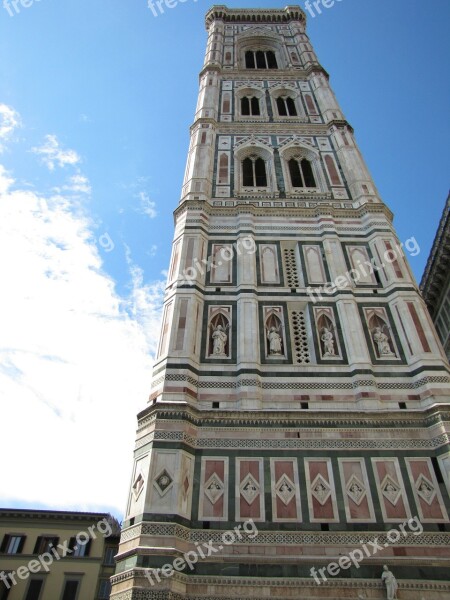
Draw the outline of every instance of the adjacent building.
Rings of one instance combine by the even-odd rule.
[[[58,511],[10,509],[0,509],[0,600],[108,600],[110,593],[110,578],[114,571],[115,562],[114,557],[117,552],[120,530],[118,522],[107,513],[90,513]]]
[[[205,15],[208,38],[180,203],[175,209],[175,233],[165,299],[162,328],[148,406],[138,415],[138,428],[132,477],[111,595],[114,600],[177,600],[395,598],[414,600],[450,599],[450,539],[449,516],[450,466],[450,379],[447,361],[392,224],[392,214],[382,200],[363,159],[352,128],[345,117],[306,32],[306,16],[298,5],[279,9],[232,9],[219,5]]]
[[[450,194],[449,194],[430,253],[420,286],[424,298],[448,359],[450,359]]]

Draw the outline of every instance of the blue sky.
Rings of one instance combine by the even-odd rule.
[[[173,229],[172,211],[178,204],[205,45],[204,15],[210,4],[188,0],[155,17],[144,0],[121,2],[117,0],[36,0],[11,17],[0,2],[0,231],[2,293],[0,299],[0,396],[2,413],[0,505],[111,510],[119,517],[124,509],[130,472],[136,412],[144,406],[150,387],[151,361],[157,339],[164,276],[169,262]],[[308,33],[345,114],[351,124],[382,198],[395,214],[395,223],[401,242],[414,235],[422,251],[410,261],[414,274],[420,279],[448,191],[449,83],[449,0],[394,0],[341,0],[308,21]],[[246,2],[249,7],[277,7],[273,2]],[[228,7],[243,6],[241,2],[228,2]]]

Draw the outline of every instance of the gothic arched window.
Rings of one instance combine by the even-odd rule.
[[[309,188],[316,187],[316,184],[311,164],[307,159],[293,158],[288,163],[292,187],[297,188]]]
[[[256,116],[260,115],[260,108],[259,101],[257,97],[253,96],[254,97],[245,97],[241,98],[241,114],[244,116]]]
[[[297,112],[294,101],[291,97],[281,97],[281,96],[276,99],[278,112],[279,116],[296,116]]]
[[[266,166],[264,160],[259,157],[248,157],[242,161],[242,181],[244,187],[267,187],[267,181]]]
[[[251,69],[277,69],[278,67],[275,54],[272,50],[264,51],[261,50],[255,51],[250,50],[245,52],[245,64],[246,68]]]

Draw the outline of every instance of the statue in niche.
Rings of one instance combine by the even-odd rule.
[[[387,565],[383,565],[383,572],[381,578],[384,583],[386,587],[387,595],[387,600],[396,600],[397,596],[398,584],[396,579],[392,572],[389,569]]]
[[[213,355],[218,356],[226,356],[225,350],[228,337],[223,326],[221,325],[217,325],[214,330],[212,334],[213,346]]]
[[[267,337],[269,341],[269,350],[271,355],[280,355],[283,353],[282,348],[282,339],[279,333],[276,328],[273,326],[268,329]]]
[[[385,356],[396,356],[391,350],[389,342],[389,337],[382,331],[381,327],[376,327],[373,331],[373,338],[377,345],[378,351],[380,357]]]
[[[324,347],[323,357],[336,356],[334,345],[334,337],[332,331],[325,326],[322,330],[322,334],[321,339],[323,343]]]

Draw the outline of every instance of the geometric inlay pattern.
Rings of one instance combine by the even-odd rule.
[[[285,505],[288,505],[295,496],[295,485],[285,473],[280,478],[275,487],[276,494]]]
[[[250,473],[248,473],[241,483],[239,488],[241,494],[248,504],[251,505],[254,501],[260,494],[260,485]]]
[[[292,249],[284,249],[284,255],[286,272],[287,286],[290,288],[296,288],[300,287],[296,261],[295,251]]]
[[[321,474],[318,474],[314,480],[311,486],[311,492],[315,499],[322,505],[326,503],[329,498],[331,494],[331,490],[330,486],[327,481],[323,478]]]
[[[153,482],[154,486],[162,498],[170,489],[173,485],[173,478],[167,470],[163,469],[155,478]]]
[[[390,475],[386,475],[381,484],[381,490],[384,497],[394,506],[396,505],[401,495],[401,489],[398,484],[394,481]]]
[[[138,498],[144,486],[145,481],[143,476],[141,472],[137,477],[132,487],[133,493],[136,499]]]
[[[305,316],[302,311],[292,311],[292,333],[295,355],[295,362],[298,364],[309,364],[311,361],[308,344],[308,337],[306,325]]]
[[[430,506],[437,494],[437,493],[435,488],[433,484],[421,473],[415,484],[415,487],[419,496]]]
[[[291,545],[350,545],[354,546],[374,539],[372,533],[335,532],[267,531],[260,530],[257,537],[250,538],[242,531],[243,540],[236,543],[250,543],[256,545],[278,544]],[[140,525],[131,527],[124,530],[121,535],[121,542],[125,542],[143,535],[174,537],[183,543],[200,543],[210,541],[220,544],[222,540],[222,531],[191,529],[183,526],[170,523],[153,523],[145,522]],[[429,546],[450,547],[450,533],[432,532],[424,532],[420,536],[408,535],[408,544],[416,547]],[[389,543],[386,533],[382,533],[377,536],[380,543]]]
[[[355,504],[360,505],[360,504],[366,495],[366,489],[364,485],[354,473],[347,483],[346,488],[347,495],[352,499]]]
[[[183,478],[182,491],[182,496],[184,500],[186,500],[188,496],[188,492],[190,487],[189,473],[190,472],[186,471]]]
[[[205,484],[205,494],[210,501],[213,505],[221,498],[224,493],[224,484],[215,472],[208,480]]]

